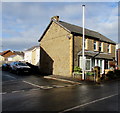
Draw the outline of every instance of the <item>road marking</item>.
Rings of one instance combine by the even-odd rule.
[[[21,82],[21,80],[9,80],[11,81],[6,81],[2,82],[3,86],[5,84],[11,84]]]
[[[15,77],[8,75],[3,75],[14,79],[17,79]]]
[[[40,90],[40,88],[34,88],[36,89],[31,89],[30,91]]]
[[[114,94],[112,95],[98,99],[95,100],[87,103],[76,106],[62,111],[58,113],[62,113],[66,112],[71,111],[78,108],[91,104],[96,103],[96,102],[104,100],[115,96],[119,94]]]
[[[2,81],[2,83],[10,82],[17,81],[15,80],[8,80],[6,81]]]
[[[52,89],[54,87],[46,86],[41,86],[42,89]]]
[[[11,93],[16,93],[24,91],[25,90],[20,90],[16,91],[12,91]]]
[[[0,93],[0,95],[8,93],[6,92],[2,92],[4,93]]]
[[[55,85],[51,85],[55,88],[62,88],[66,86]]]
[[[37,85],[27,81],[22,81],[28,84],[32,85],[36,87],[41,88],[41,86]]]
[[[6,92],[0,93],[0,94],[4,94],[13,93],[17,93],[24,92],[27,90],[18,90],[18,91]],[[41,88],[37,88],[28,90],[27,91],[31,91],[39,90]]]

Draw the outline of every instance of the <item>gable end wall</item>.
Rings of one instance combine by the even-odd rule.
[[[71,48],[72,44],[72,38],[69,39],[67,36],[72,37],[72,35],[57,24],[54,22],[53,21],[51,25],[45,34],[40,42],[40,45],[41,49],[40,47],[41,52],[40,59],[40,69],[42,72],[42,73],[58,75],[69,76],[71,76],[71,70],[72,72],[71,68],[72,69],[71,67],[72,63],[71,58],[72,60],[72,52],[71,54],[72,46]]]

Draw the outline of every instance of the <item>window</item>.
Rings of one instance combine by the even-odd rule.
[[[91,59],[86,59],[86,70],[91,70]]]
[[[95,40],[94,43],[94,50],[97,50],[97,44]]]
[[[91,59],[85,59],[85,69],[86,71],[90,71],[91,69]],[[83,67],[83,63],[82,56],[80,56],[79,59],[79,67],[82,68]]]
[[[110,45],[109,43],[107,49],[108,53],[110,53]]]
[[[87,49],[87,39],[85,39],[85,49]]]
[[[101,53],[102,49],[102,42],[99,42],[99,50]]]

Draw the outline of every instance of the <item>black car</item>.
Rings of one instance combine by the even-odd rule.
[[[5,71],[9,71],[10,69],[10,64],[4,63],[6,64],[2,64],[2,70]]]
[[[31,69],[26,63],[20,62],[13,62],[11,63],[10,64],[11,72],[14,72],[18,74],[23,73],[28,73],[32,70]]]

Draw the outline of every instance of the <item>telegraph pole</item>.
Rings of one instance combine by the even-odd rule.
[[[85,30],[84,26],[85,22],[85,13],[84,15],[85,11],[85,5],[82,5],[83,11],[83,41],[82,54],[82,67],[83,65],[82,70],[82,80],[86,79],[85,78],[85,54],[84,56],[85,50],[85,42],[84,44],[85,40]]]

